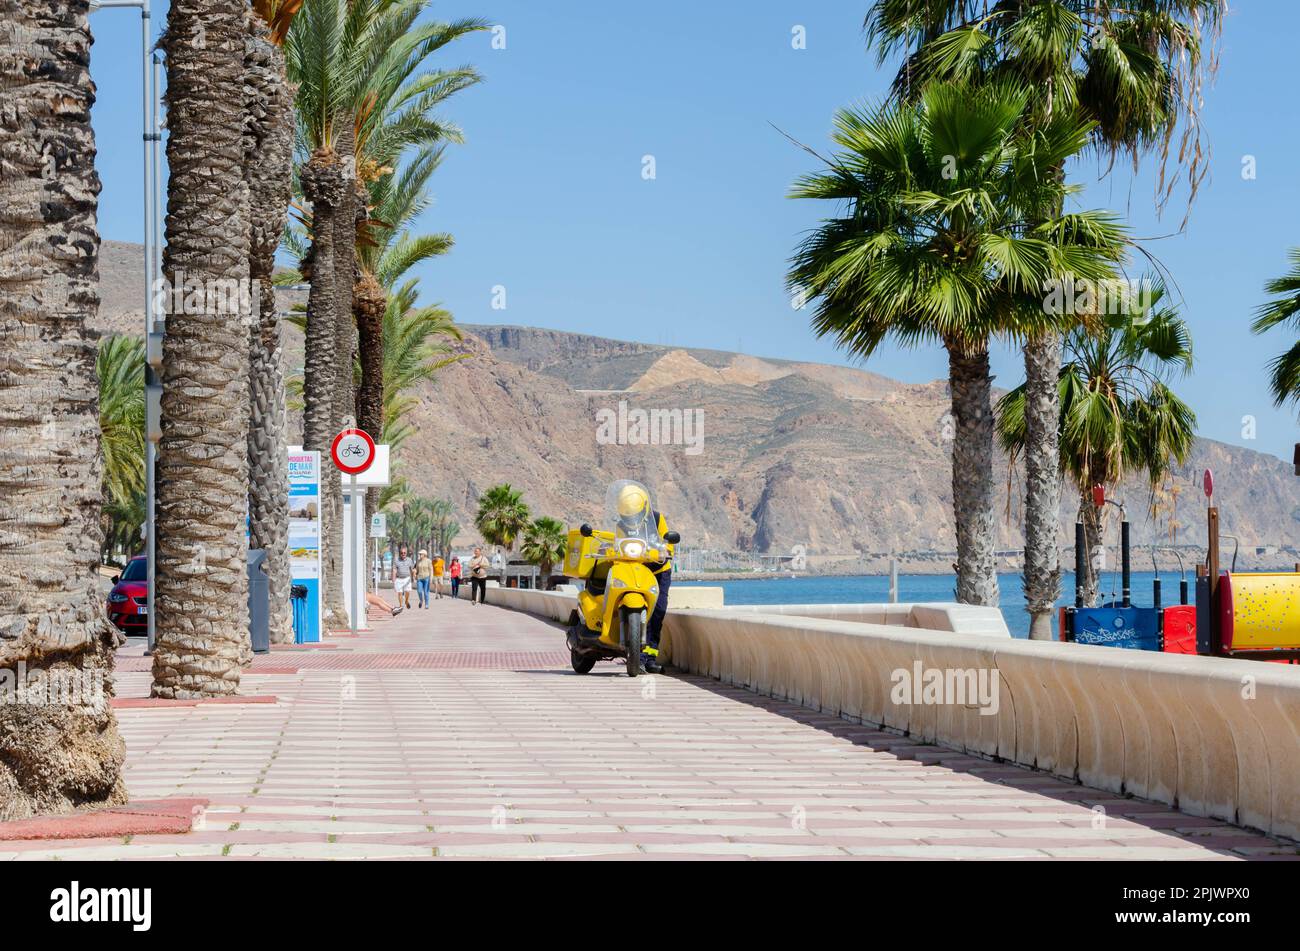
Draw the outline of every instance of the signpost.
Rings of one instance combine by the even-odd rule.
[[[376,447],[373,438],[363,430],[350,428],[341,431],[333,440],[330,452],[335,466],[349,478],[351,501],[354,526],[359,526],[358,513],[360,506],[357,490],[357,476],[370,468],[376,458]],[[357,632],[359,614],[363,607],[364,601],[358,589],[359,565],[361,558],[354,555],[351,560],[350,583],[351,599],[350,612],[351,634],[355,636]]]

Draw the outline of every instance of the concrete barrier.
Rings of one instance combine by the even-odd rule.
[[[894,729],[923,741],[1037,768],[1101,789],[1166,802],[1190,814],[1210,816],[1292,838],[1300,838],[1300,668],[1280,665],[1052,642],[1032,642],[902,626],[743,611],[734,608],[670,613],[665,629],[667,653],[674,666],[839,716]],[[907,686],[936,674],[959,687],[983,671],[997,699],[942,695],[936,703]]]
[[[998,608],[937,602],[933,603],[864,603],[777,605],[729,605],[726,610],[733,612],[839,620],[975,634],[996,637],[1011,637],[1002,612]],[[689,607],[714,607],[702,604]]]

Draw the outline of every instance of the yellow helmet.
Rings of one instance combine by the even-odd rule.
[[[629,484],[624,486],[619,490],[617,498],[617,510],[620,517],[628,518],[642,513],[646,508],[649,502],[648,493],[638,484]]]

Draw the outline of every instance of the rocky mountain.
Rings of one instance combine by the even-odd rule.
[[[812,569],[879,567],[891,552],[902,554],[911,570],[948,570],[952,557],[950,430],[946,382],[910,385],[861,369],[622,341],[552,330],[502,326],[466,326],[465,359],[448,367],[419,394],[414,413],[417,434],[403,447],[399,469],[419,494],[450,498],[469,539],[478,494],[502,480],[522,489],[533,511],[574,523],[601,519],[605,489],[614,478],[638,478],[649,484],[687,543],[698,548],[781,556],[801,546]],[[1261,562],[1290,565],[1300,544],[1300,481],[1282,459],[1210,440],[1199,440],[1191,459],[1153,499],[1147,488],[1134,482],[1114,494],[1128,505],[1135,543],[1185,546],[1190,564],[1205,535],[1201,471],[1213,468],[1224,530],[1240,536],[1244,563],[1258,564],[1254,549],[1274,549]],[[100,329],[134,331],[139,313],[134,282],[119,272],[139,246],[106,244],[101,268],[105,285]],[[999,545],[1007,550],[1006,567],[1019,565],[1021,499],[1001,457],[996,476],[1004,491]],[[1068,488],[1061,524],[1061,546],[1071,548],[1076,500]],[[287,348],[290,370],[301,368],[301,336],[291,330]],[[1138,556],[1137,568],[1149,568],[1149,551]]]

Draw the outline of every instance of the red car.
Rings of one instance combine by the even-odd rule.
[[[147,564],[145,556],[138,556],[131,559],[122,574],[113,578],[114,585],[107,598],[107,616],[124,633],[146,634],[148,605],[147,596]]]

